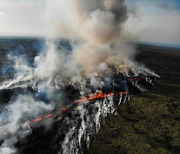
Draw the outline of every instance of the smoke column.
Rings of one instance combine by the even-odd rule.
[[[125,33],[124,28],[124,24],[127,19],[127,9],[124,0],[79,0],[75,1],[71,0],[49,0],[47,3],[47,7],[45,15],[45,20],[47,24],[47,48],[46,52],[41,55],[37,58],[37,62],[36,75],[40,78],[49,80],[49,84],[55,81],[56,86],[62,85],[61,81],[66,83],[76,79],[80,81],[82,76],[91,76],[95,73],[99,75],[102,71],[102,69],[106,70],[108,65],[115,65],[123,72],[128,74],[129,67],[136,75],[143,72],[153,73],[133,61],[133,59],[135,52],[133,46],[131,46],[127,43],[131,40]],[[58,50],[56,42],[59,39],[68,39],[72,47],[72,52],[69,54],[64,54],[64,50]]]
[[[140,73],[147,74],[145,73],[154,74],[146,68],[133,61],[134,53],[134,48],[127,43],[131,40],[124,31],[124,24],[128,18],[127,11],[124,0],[46,0],[46,9],[44,17],[46,24],[47,31],[46,36],[46,49],[34,58],[34,67],[29,66],[26,62],[26,58],[22,57],[11,57],[15,63],[14,67],[16,71],[13,79],[5,81],[1,84],[0,89],[12,89],[18,87],[31,87],[39,92],[44,92],[49,100],[56,102],[56,106],[62,106],[63,102],[61,93],[61,89],[70,84],[74,86],[80,90],[82,96],[91,92],[92,91],[85,86],[86,78],[90,78],[90,85],[95,89],[101,88],[105,83],[97,77],[100,76],[104,77],[104,80],[110,80],[108,72],[110,65],[114,65],[119,71],[127,75],[129,70],[138,75]],[[16,143],[17,139],[23,137],[32,132],[26,121],[30,118],[35,117],[46,111],[53,110],[54,104],[47,104],[44,102],[36,100],[29,94],[18,96],[16,100],[12,100],[10,105],[5,106],[0,113],[2,119],[0,121],[0,135],[4,140],[0,148],[0,153],[15,153],[14,143]],[[68,123],[72,123],[72,130],[69,130],[62,145],[62,153],[79,153],[79,150],[74,151],[77,147],[81,148],[81,140],[86,136],[87,146],[88,146],[89,135],[98,131],[100,123],[100,117],[105,116],[109,113],[113,113],[114,110],[112,100],[105,100],[104,106],[98,105],[100,103],[96,103],[95,107],[98,107],[98,112],[93,115],[93,117],[86,117],[86,122],[83,119],[86,114],[86,110],[80,106],[77,110],[79,113],[82,121],[78,130],[76,126],[70,119]],[[58,49],[58,42],[63,39],[67,40],[69,45],[72,47],[70,53],[64,48]],[[96,130],[89,128],[89,133],[87,130],[88,125],[86,123],[89,119],[94,119]],[[77,133],[76,137],[72,139],[72,133]],[[19,128],[21,124],[21,130]]]

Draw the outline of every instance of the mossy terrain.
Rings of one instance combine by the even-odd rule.
[[[121,154],[126,153],[131,154],[141,154],[152,153],[156,154],[180,153],[180,85],[180,51],[171,48],[154,47],[146,45],[141,45],[136,48],[140,51],[136,58],[140,62],[144,64],[149,68],[154,71],[162,77],[158,80],[153,88],[147,93],[142,94],[133,96],[133,97],[130,101],[120,105],[117,109],[116,114],[110,115],[102,122],[100,131],[95,135],[91,137],[91,141],[89,150],[87,154]]]

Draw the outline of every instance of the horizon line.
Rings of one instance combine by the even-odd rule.
[[[180,44],[170,43],[159,42],[147,41],[135,41],[130,43],[145,44],[155,46],[167,47],[176,48],[180,48]],[[27,35],[22,36],[18,35],[20,36],[16,35],[18,36],[12,35],[14,36],[7,35],[3,35],[5,36],[0,36],[0,39],[6,39],[4,38],[12,39],[16,39],[20,38],[25,39],[45,39],[48,37],[44,36],[35,36],[31,35],[27,36]]]

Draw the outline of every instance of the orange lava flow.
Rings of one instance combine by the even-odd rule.
[[[119,92],[120,95],[124,95],[128,93],[126,92]]]
[[[109,97],[115,95],[113,94],[115,93],[111,92],[107,94],[105,94],[101,92],[100,92],[96,94],[94,94],[94,95],[83,98],[76,100],[76,103],[80,103],[93,100],[96,99],[101,99]]]
[[[110,97],[116,94],[123,95],[127,94],[127,92],[121,92],[117,93],[111,92],[106,94],[102,92],[98,92],[100,93],[97,93],[93,95],[87,97],[81,98],[75,101],[75,103],[81,103],[94,100],[95,99],[101,99]],[[43,120],[43,117],[38,117],[40,118],[37,118],[34,120],[31,121],[37,123]],[[47,118],[45,119],[53,117],[55,115],[48,113],[50,114],[45,115],[44,118]],[[61,111],[62,113],[68,110],[68,108],[66,107],[64,107],[60,109],[60,113]]]
[[[61,112],[64,112],[68,110],[68,109],[69,108],[65,107],[61,109]]]
[[[54,116],[52,114],[48,114],[44,116],[46,117],[44,118],[50,118]]]
[[[35,122],[39,122],[43,120],[42,117],[38,117],[40,118],[36,118],[35,120],[32,121]]]

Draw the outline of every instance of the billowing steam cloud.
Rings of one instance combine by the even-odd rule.
[[[66,1],[57,0],[55,1],[48,1],[47,6],[49,8],[47,11],[47,21],[50,31],[50,37],[57,37],[66,38],[78,41],[79,45],[74,48],[73,51],[72,57],[76,64],[80,64],[87,71],[91,70],[99,64],[108,61],[114,50],[119,50],[115,43],[120,39],[122,24],[127,18],[126,8],[123,0],[107,1],[109,0],[99,1],[87,1],[79,0],[74,2],[70,0]],[[58,15],[59,20],[57,20],[57,13]],[[122,52],[121,50],[117,52]]]
[[[134,50],[128,43],[129,39],[123,30],[123,25],[127,18],[127,11],[124,0],[48,0],[46,5],[47,9],[45,15],[47,25],[46,42],[46,49],[39,55],[34,58],[34,67],[29,66],[25,61],[26,59],[23,57],[12,59],[15,63],[16,74],[14,74],[14,79],[6,81],[0,85],[0,89],[11,89],[17,87],[28,87],[30,86],[39,92],[43,92],[47,95],[48,99],[56,101],[60,106],[63,101],[60,91],[65,85],[71,84],[80,90],[82,95],[87,92],[90,93],[92,92],[85,86],[86,82],[86,78],[89,78],[91,86],[97,89],[103,86],[104,82],[96,76],[102,76],[106,80],[110,80],[108,73],[110,65],[114,65],[123,73],[128,74],[129,69],[135,74],[148,72],[152,74],[149,70],[133,62]],[[24,96],[18,96],[16,100],[2,110],[1,114],[3,118],[0,122],[0,135],[4,140],[3,144],[1,145],[0,152],[9,153],[13,153],[15,150],[13,146],[17,139],[23,137],[31,131],[26,120],[36,116],[47,110],[53,109],[54,104],[48,105],[46,103],[35,100],[31,95],[28,94]],[[63,39],[67,41],[69,46],[71,46],[71,51],[67,51],[66,47],[58,49],[58,42]],[[69,140],[68,135],[63,147],[67,150]]]
[[[126,44],[129,40],[125,34],[124,36],[123,25],[127,18],[127,10],[125,5],[124,0],[102,0],[104,1],[94,0],[91,1],[83,0],[74,1],[70,0],[65,1],[59,0],[47,1],[47,10],[46,15],[48,32],[47,30],[47,36],[51,38],[63,38],[71,40],[71,43],[73,47],[71,54],[58,60],[54,60],[53,56],[58,59],[60,59],[56,57],[62,57],[62,53],[58,53],[56,47],[49,48],[44,58],[48,60],[48,65],[52,64],[54,71],[55,72],[63,69],[58,69],[64,67],[66,68],[63,75],[67,73],[78,73],[83,72],[88,73],[92,72],[97,71],[98,65],[103,63],[110,64],[115,63],[119,65],[123,65],[127,67],[133,67],[134,63],[132,62],[134,51],[132,47]],[[67,63],[61,63],[64,59],[69,60]],[[40,68],[40,70],[45,70],[47,69]],[[46,67],[46,65],[41,65],[42,67]],[[46,71],[43,73],[47,75]],[[45,63],[40,60],[43,64]],[[72,71],[67,71],[67,69]]]
[[[48,44],[46,53],[41,55],[36,58],[37,67],[35,71],[37,76],[42,79],[49,80],[46,82],[46,86],[54,88],[51,86],[56,85],[57,88],[66,82],[75,82],[75,75],[78,80],[82,80],[78,77],[86,75],[87,76],[92,74],[95,72],[100,73],[101,67],[99,66],[105,65],[109,65],[115,63],[119,65],[125,64],[128,65],[133,65],[129,60],[134,51],[129,47],[126,48],[125,40],[122,41],[123,37],[122,31],[123,25],[127,18],[127,10],[123,0],[112,0],[114,1],[106,0],[102,1],[96,0],[90,1],[84,0],[80,0],[76,1],[70,0],[65,1],[59,0],[55,0],[51,1],[47,1],[46,22],[47,20],[47,36],[49,39],[47,43]],[[55,41],[57,39],[67,39],[71,44],[72,48],[72,52],[69,54],[65,54],[64,51],[58,51]]]
[[[43,103],[45,102],[35,101],[34,98],[30,95],[19,95],[14,102],[13,102],[4,108],[4,109],[0,114],[1,119],[0,120],[0,140],[4,140],[0,148],[0,153],[4,154],[13,153],[15,152],[15,149],[13,148],[14,144],[15,143],[20,139],[31,132],[31,129],[28,122],[25,120],[34,118],[46,111],[52,110],[52,105],[47,105]]]

